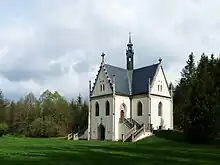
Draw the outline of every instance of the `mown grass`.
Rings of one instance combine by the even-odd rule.
[[[166,139],[160,136],[159,137],[153,136],[141,141],[134,143],[107,142],[103,141],[70,141],[58,139],[33,139],[29,138],[7,137],[0,138],[0,165],[50,165],[54,164],[61,165],[116,165],[120,164],[133,165],[140,165],[144,164],[149,165],[162,165],[166,164],[173,165],[205,165],[203,164],[212,165],[220,165],[220,148],[216,145],[194,145]]]

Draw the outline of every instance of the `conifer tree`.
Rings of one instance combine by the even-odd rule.
[[[195,64],[194,55],[192,52],[190,55],[189,53],[188,61],[187,59],[186,65],[183,69],[181,73],[181,78],[178,85],[176,86],[174,94],[174,106],[175,104],[174,111],[174,124],[176,128],[181,130],[184,128],[185,118],[185,114],[187,109],[186,107],[190,106],[190,98],[189,98],[192,91],[192,84],[194,83],[196,67]]]
[[[184,131],[186,136],[189,141],[194,142],[206,142],[210,140],[214,139],[215,133],[215,116],[214,114],[215,104],[213,101],[213,91],[212,84],[213,84],[209,70],[210,66],[209,64],[210,62],[208,58],[205,54],[202,54],[202,55],[197,68],[197,75],[195,81],[192,85],[192,91],[190,97],[190,103],[186,106],[185,121]]]

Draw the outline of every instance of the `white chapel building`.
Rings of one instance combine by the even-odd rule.
[[[102,60],[93,86],[89,82],[89,90],[90,94],[89,101],[88,130],[88,140],[101,140],[124,141],[137,141],[152,134],[152,130],[163,129],[173,129],[173,107],[172,84],[169,86],[162,66],[161,60],[160,58],[158,63],[140,68],[134,68],[134,54],[133,45],[131,41],[131,37],[129,34],[129,41],[127,45],[126,56],[126,61],[127,65],[126,68],[114,66],[106,63],[104,59],[104,52],[102,55]]]

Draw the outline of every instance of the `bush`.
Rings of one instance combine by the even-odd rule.
[[[54,137],[59,136],[60,127],[54,122],[53,121],[49,121],[48,119],[43,120],[42,118],[38,118],[34,120],[30,125],[26,127],[25,134],[26,137]]]
[[[0,137],[6,134],[8,129],[8,125],[5,123],[0,123]]]

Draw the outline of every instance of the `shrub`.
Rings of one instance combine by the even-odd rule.
[[[5,123],[0,123],[0,137],[6,134],[8,129],[8,125]]]
[[[48,120],[50,119],[47,119],[43,120],[42,118],[38,118],[34,120],[30,125],[26,127],[25,136],[28,137],[54,137],[59,136],[60,127],[55,122],[51,121]]]

